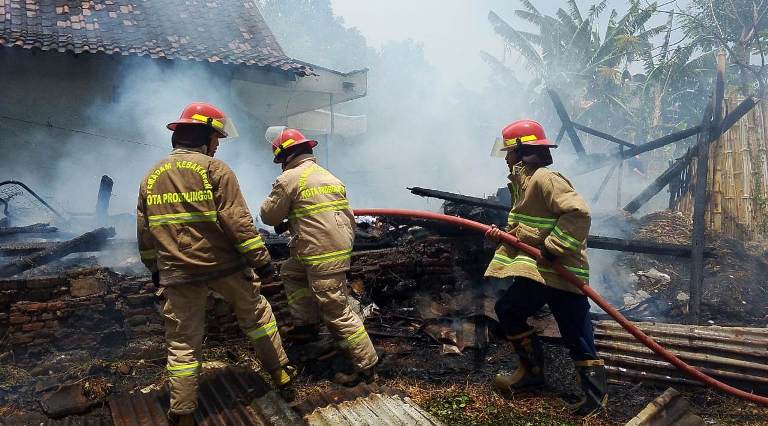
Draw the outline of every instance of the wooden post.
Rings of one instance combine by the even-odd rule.
[[[103,175],[101,179],[98,193],[96,209],[96,214],[97,220],[101,223],[107,220],[108,214],[108,210],[112,193],[113,181],[109,176]]]
[[[565,126],[561,124],[561,128],[559,130],[555,143],[558,146],[564,136],[565,132]]]
[[[711,103],[706,109],[702,123],[702,132],[698,141],[697,150],[696,180],[694,190],[694,199],[692,245],[692,261],[690,287],[689,310],[690,322],[698,325],[701,321],[701,303],[704,273],[704,249],[706,241],[706,228],[705,218],[709,195],[707,184],[709,165],[709,142],[712,135],[720,135],[720,125],[724,92],[725,55],[721,53],[717,56],[716,81],[714,95]]]
[[[713,105],[710,101],[705,111],[702,122],[702,131],[698,139],[696,149],[696,178],[693,199],[694,206],[692,239],[691,274],[689,286],[689,301],[688,306],[689,322],[694,325],[699,324],[701,319],[700,314],[701,294],[703,283],[704,266],[703,249],[705,241],[705,228],[704,217],[707,201],[707,169],[709,145],[707,141],[709,140],[712,128]]]
[[[613,175],[618,164],[614,164],[604,178],[602,182],[592,200],[592,203],[595,204],[598,202],[608,182]]]
[[[620,145],[620,154],[622,155],[622,159],[618,167],[617,190],[617,200],[616,205],[617,209],[621,209],[622,189],[622,183],[624,171],[624,162],[623,157],[624,147]]]
[[[573,145],[578,157],[582,157],[586,155],[584,147],[561,100],[558,94],[554,90],[546,89],[553,103],[555,109]]]
[[[682,158],[676,161],[640,194],[623,208],[630,213],[634,213],[646,202],[655,195],[682,172],[691,160],[695,153],[695,150]],[[711,143],[713,139],[717,139],[721,134],[729,129],[756,105],[755,99],[749,96],[724,117],[719,128],[719,133],[709,135],[709,142]],[[627,156],[629,150],[623,155]],[[701,125],[694,128],[701,128]]]
[[[634,144],[616,137],[609,134],[575,122],[571,122],[572,126],[576,129],[592,135],[610,142],[625,146],[632,148],[634,148],[637,146]]]

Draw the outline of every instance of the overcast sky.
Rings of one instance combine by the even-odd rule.
[[[423,43],[427,59],[441,70],[442,77],[463,83],[469,86],[476,86],[487,81],[488,67],[482,63],[478,53],[482,49],[499,57],[503,55],[503,42],[493,31],[487,18],[489,11],[493,10],[511,24],[523,25],[523,21],[513,16],[513,10],[520,8],[519,2],[511,0],[331,0],[335,14],[343,17],[347,26],[357,27],[366,38],[369,44],[376,47],[389,40],[413,39]],[[565,0],[532,0],[538,9],[544,14],[554,14],[557,8],[565,6]],[[605,20],[613,7],[620,13],[627,10],[627,1],[609,0],[607,10],[602,14]],[[583,14],[594,1],[577,0]],[[678,7],[687,4],[687,0],[677,0]],[[659,18],[662,24],[665,18]]]

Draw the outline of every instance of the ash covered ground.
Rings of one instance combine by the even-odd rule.
[[[447,424],[623,424],[661,393],[669,384],[612,377],[609,410],[587,420],[572,417],[557,397],[575,390],[575,373],[566,352],[553,338],[546,341],[547,389],[541,394],[522,393],[507,401],[493,393],[490,383],[496,372],[514,370],[517,364],[510,344],[497,338],[493,303],[500,291],[480,278],[494,247],[480,236],[460,234],[447,229],[390,221],[361,226],[357,245],[366,249],[355,252],[349,290],[359,305],[372,339],[384,358],[378,371],[383,385],[399,390]],[[27,424],[46,419],[58,408],[54,394],[70,391],[78,398],[57,413],[79,422],[90,418],[109,419],[108,398],[161,388],[166,384],[162,321],[150,279],[140,271],[135,253],[115,252],[120,266],[103,266],[104,256],[73,255],[0,282],[2,292],[0,318],[0,419],[6,424]],[[738,241],[717,242],[718,260],[708,260],[704,299],[705,318],[720,324],[765,326],[765,261]],[[658,321],[679,322],[686,314],[680,293],[687,291],[686,260],[645,255],[622,255],[616,267],[633,276],[625,293],[635,296],[641,290],[648,295],[626,311],[643,319],[650,315]],[[209,299],[204,369],[210,371],[230,365],[259,367],[227,304],[213,293]],[[675,385],[691,402],[693,411],[712,424],[764,424],[768,411],[696,386]],[[288,352],[299,365],[299,401],[336,389],[329,381],[332,371],[345,363],[340,356],[319,363],[301,359],[303,351],[289,345]],[[691,225],[676,213],[664,212],[646,217],[632,225],[637,237],[666,242],[683,242]],[[291,326],[284,293],[279,283],[264,287],[263,292],[272,303],[281,327]],[[541,324],[547,324],[546,313],[542,313]]]

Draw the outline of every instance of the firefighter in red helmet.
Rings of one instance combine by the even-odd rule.
[[[552,164],[551,149],[557,147],[548,140],[541,125],[534,120],[519,120],[510,124],[502,130],[503,151],[510,171],[508,185],[512,198],[512,206],[505,231],[495,228],[488,232],[491,237],[507,231],[524,243],[541,249],[542,258],[536,259],[505,243],[499,245],[484,275],[510,285],[494,307],[507,339],[511,341],[519,358],[518,369],[511,375],[497,374],[494,384],[495,388],[504,395],[509,395],[520,389],[544,386],[541,344],[534,329],[527,324],[527,318],[547,304],[552,312],[575,365],[582,395],[567,399],[577,414],[586,415],[604,407],[607,400],[607,386],[605,368],[602,360],[597,356],[587,298],[577,289],[559,276],[550,266],[550,262],[557,262],[583,280],[589,282],[589,268],[586,250],[586,240],[591,223],[590,211],[586,203],[564,176],[546,167]]]
[[[205,324],[206,302],[209,290],[215,291],[232,305],[241,328],[251,341],[264,369],[270,371],[274,384],[289,396],[292,369],[284,352],[271,306],[259,292],[261,284],[271,282],[274,274],[269,253],[254,224],[235,175],[225,163],[214,158],[220,139],[236,136],[233,124],[220,109],[206,103],[192,103],[184,109],[179,119],[167,125],[172,132],[172,153],[152,167],[141,183],[137,211],[138,244],[141,259],[150,270],[164,300],[162,311],[165,321],[170,398],[169,424],[192,425],[197,402],[198,379],[202,364],[202,346]]]
[[[288,334],[289,338],[307,343],[317,339],[321,322],[326,325],[353,364],[351,371],[340,371],[334,377],[335,382],[349,386],[362,382],[372,383],[376,378],[374,367],[379,360],[361,319],[349,305],[346,273],[349,269],[355,230],[354,217],[346,196],[346,188],[341,181],[316,163],[312,148],[317,145],[317,141],[309,139],[297,130],[284,128],[271,142],[275,163],[281,164],[283,172],[277,179],[269,196],[262,204],[260,212],[262,221],[279,229],[284,225],[291,233],[290,258],[281,266],[280,275],[286,291],[294,327]]]

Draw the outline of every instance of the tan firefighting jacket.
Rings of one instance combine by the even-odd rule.
[[[298,156],[286,165],[285,169],[275,182],[271,193],[262,205],[260,210],[261,220],[266,224],[275,226],[287,218],[291,235],[290,249],[292,257],[298,262],[306,266],[308,272],[317,275],[329,274],[349,270],[355,227],[354,217],[347,198],[344,184],[337,178],[317,164],[314,156],[306,154]]]
[[[258,268],[270,262],[271,258],[254,224],[234,173],[226,164],[191,148],[173,149],[170,155],[152,167],[141,183],[137,211],[138,244],[141,258],[147,267],[154,271],[159,269],[161,285],[171,285],[176,283],[211,279],[227,275],[249,267]]]
[[[512,195],[512,208],[509,214],[506,231],[512,233],[522,242],[537,248],[545,247],[552,253],[558,256],[558,260],[563,266],[585,282],[589,282],[589,269],[586,248],[586,239],[589,232],[591,220],[589,208],[584,200],[574,189],[571,183],[560,174],[543,167],[516,165],[509,177],[510,182],[508,186]],[[535,259],[507,244],[500,244],[485,273],[486,277],[504,278],[514,276],[521,276],[563,290],[580,293],[575,287],[563,279],[551,269],[538,263]]]

